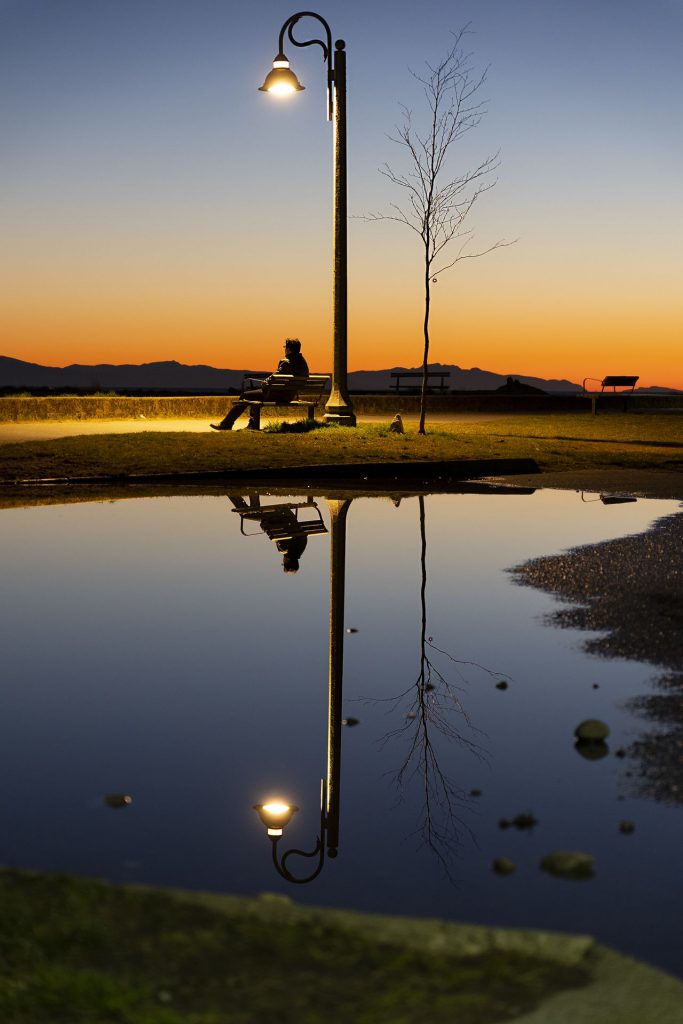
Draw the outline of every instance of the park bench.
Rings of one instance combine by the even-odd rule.
[[[255,385],[262,387],[262,395],[257,399],[243,398],[249,404],[249,425],[251,429],[260,429],[260,413],[263,405],[301,405],[307,407],[307,418],[313,421],[316,406],[321,397],[330,375],[314,374],[304,377],[275,373],[270,375],[256,376],[252,375],[244,378],[242,386],[242,394]]]
[[[640,376],[616,375],[607,375],[603,379],[589,378],[584,378],[583,383],[583,391],[589,393],[586,387],[586,382],[590,381],[601,384],[601,392],[604,392],[606,387],[612,387],[614,393],[617,387],[628,387],[633,392]]]
[[[395,379],[395,389],[398,394],[401,389],[408,390],[417,390],[416,385],[404,385],[400,382],[406,378],[419,379],[421,382],[423,378],[423,372],[392,371],[390,375],[392,379]],[[437,391],[444,393],[448,391],[448,385],[444,384],[445,378],[450,377],[450,371],[428,371],[427,376],[429,382],[429,378],[440,378],[440,384],[434,388],[428,387],[429,391]]]
[[[614,393],[616,393],[616,387],[630,388],[630,393],[634,392],[635,386],[639,378],[637,375],[608,375],[601,379],[585,377],[582,386],[584,394],[591,398],[591,411],[594,416],[597,412],[597,395],[604,393],[605,387],[612,387]],[[599,383],[602,386],[600,392],[590,392],[586,387],[587,382]],[[628,406],[628,401],[625,397],[623,401],[624,407],[625,412]]]

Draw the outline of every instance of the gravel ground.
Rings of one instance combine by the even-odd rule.
[[[554,556],[534,560],[512,570],[517,582],[547,591],[570,603],[549,616],[552,625],[602,632],[585,643],[586,649],[593,654],[645,662],[667,671],[654,680],[654,692],[630,701],[629,709],[655,726],[654,730],[644,734],[625,752],[639,768],[635,787],[639,794],[671,803],[683,804],[683,512],[661,519],[647,532],[599,544],[590,545]]]

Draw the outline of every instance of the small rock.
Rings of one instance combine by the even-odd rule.
[[[495,684],[496,688],[499,690],[505,690],[508,688],[508,684],[506,680],[501,680]]]
[[[538,820],[529,812],[524,813],[517,814],[512,820],[510,824],[519,830],[532,829],[538,824]]]
[[[341,721],[342,726],[352,727],[359,724],[359,719],[352,717],[347,718],[343,718]]]
[[[582,741],[603,741],[609,736],[610,732],[609,727],[602,721],[595,719],[588,719],[580,723],[576,728],[574,732],[575,737]]]
[[[591,855],[581,851],[555,851],[541,858],[540,868],[556,877],[579,880],[594,878],[594,870],[595,858]]]
[[[513,873],[516,869],[516,864],[510,859],[506,857],[499,857],[492,862],[493,871],[501,876],[505,876]]]
[[[591,741],[587,741],[577,740],[574,746],[576,751],[584,758],[588,760],[598,760],[607,756],[609,752],[609,747],[607,743],[601,740]]]
[[[628,820],[622,820],[619,825],[619,831],[624,834],[632,834],[635,830],[635,822]]]
[[[122,808],[132,805],[133,799],[131,795],[119,793],[112,793],[104,795],[104,803],[111,808],[116,809]]]

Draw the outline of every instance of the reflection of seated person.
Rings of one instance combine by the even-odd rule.
[[[309,369],[306,361],[301,352],[301,342],[297,339],[286,339],[284,347],[285,355],[278,365],[276,373],[301,377],[309,377]],[[235,422],[239,417],[249,406],[250,402],[259,401],[264,397],[269,378],[265,378],[261,386],[244,391],[219,424],[209,424],[214,430],[231,430]],[[281,401],[287,402],[296,396],[296,389],[281,392]],[[248,429],[255,429],[250,418]]]
[[[285,573],[296,573],[299,569],[299,560],[307,545],[307,537],[292,509],[286,504],[268,508],[261,509],[259,495],[251,495],[248,505],[243,497],[230,495],[230,499],[240,516],[259,523],[261,530],[276,544],[277,550],[283,554],[282,568]]]
[[[307,545],[307,536],[300,536],[291,538],[287,540],[281,540],[276,542],[276,547],[283,555],[282,565],[284,573],[296,573],[299,569],[299,560]],[[265,530],[263,523],[261,527]]]

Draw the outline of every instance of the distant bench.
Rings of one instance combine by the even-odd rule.
[[[591,378],[584,378],[583,383],[583,392],[591,397],[591,413],[596,414],[596,398],[597,394],[604,393],[606,387],[612,387],[614,393],[616,393],[616,387],[630,388],[630,393],[633,393],[640,376],[618,375],[608,375],[601,379]],[[586,386],[587,382],[599,383],[601,386],[601,392],[589,392]],[[624,399],[624,409],[626,409],[626,399]]]
[[[409,378],[423,380],[423,372],[392,371],[390,375],[392,379],[395,379],[395,389],[398,394],[401,389],[410,390],[414,390],[414,386],[401,384],[402,379]],[[435,390],[442,393],[447,392],[448,388],[444,382],[446,378],[450,378],[450,371],[428,371],[427,378],[440,378],[440,384],[435,388],[428,388],[428,390]]]
[[[263,394],[258,399],[244,398],[249,406],[249,420],[251,429],[260,429],[260,413],[263,405],[303,405],[307,407],[307,419],[314,420],[315,408],[322,395],[326,385],[330,379],[329,375],[315,374],[304,377],[274,373],[268,376],[245,376],[242,386],[242,394],[254,384],[263,388]]]

